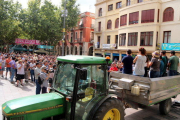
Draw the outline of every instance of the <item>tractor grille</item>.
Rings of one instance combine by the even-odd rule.
[[[10,120],[24,120],[24,116],[20,116],[20,117],[11,118]]]

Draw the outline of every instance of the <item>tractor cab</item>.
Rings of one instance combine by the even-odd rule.
[[[101,100],[102,98],[108,94],[107,65],[107,60],[104,58],[97,57],[83,56],[66,56],[62,57],[57,57],[58,63],[57,70],[55,76],[52,90],[53,89],[58,92],[65,96],[67,103],[65,109],[66,107],[66,118],[69,119],[75,119],[80,120],[83,116],[83,120],[89,118],[88,114],[93,111],[93,106],[94,108],[97,103],[97,101]]]

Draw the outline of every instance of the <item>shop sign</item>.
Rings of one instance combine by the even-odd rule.
[[[25,44],[36,45],[40,45],[40,41],[38,40],[33,40],[19,39],[17,38],[15,41],[16,44]]]
[[[167,50],[171,51],[172,50],[176,51],[180,51],[180,43],[163,43],[162,46],[162,50]]]
[[[102,48],[107,49],[108,49],[116,47],[116,44],[102,44]]]

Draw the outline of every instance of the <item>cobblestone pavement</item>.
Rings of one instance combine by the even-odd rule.
[[[180,120],[180,107],[178,108],[172,108],[172,109],[169,115],[165,116],[163,116],[159,115],[158,106],[159,105],[148,107],[144,109],[137,109],[139,110],[132,109],[130,108],[125,111],[126,113],[125,120]],[[10,100],[22,97],[33,95],[35,95],[35,84],[33,83],[24,83],[24,84],[23,88],[22,86],[17,87],[13,84],[12,84],[8,81],[10,80],[0,79],[0,105],[9,100]],[[1,105],[0,107],[0,120],[2,119],[2,110]],[[180,95],[175,99],[180,101]]]

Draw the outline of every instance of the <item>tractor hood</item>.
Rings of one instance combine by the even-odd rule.
[[[44,111],[52,109],[61,108],[63,108],[63,104],[65,99],[63,98],[65,97],[60,94],[56,93],[46,93],[48,94],[43,94],[31,96],[26,97],[12,100],[8,101],[2,105],[2,109],[4,114],[7,116],[12,116],[16,115],[32,113],[37,112]]]

